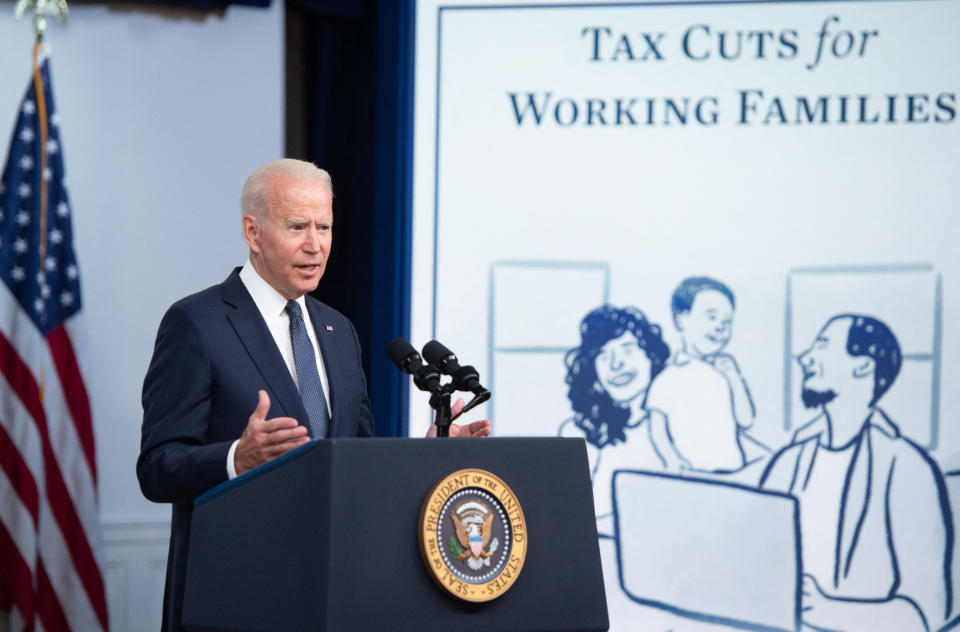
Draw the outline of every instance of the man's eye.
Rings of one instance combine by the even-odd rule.
[[[293,224],[289,226],[290,229],[294,231],[299,231],[303,229],[303,225],[301,224]]]

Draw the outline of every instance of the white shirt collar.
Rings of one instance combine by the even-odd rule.
[[[266,317],[278,317],[284,314],[286,305],[288,301],[267,282],[258,273],[248,258],[241,270],[239,276],[253,299],[259,310]],[[300,306],[302,314],[306,312],[306,303],[303,295],[295,299]]]

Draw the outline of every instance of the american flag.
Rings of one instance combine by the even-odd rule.
[[[100,557],[101,539],[96,490],[97,476],[90,406],[74,344],[78,341],[81,296],[57,118],[47,56],[38,43],[33,74],[20,107],[0,185],[0,443],[0,608],[9,618],[10,630],[107,630],[107,609]]]

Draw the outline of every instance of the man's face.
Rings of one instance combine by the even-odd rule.
[[[324,183],[305,183],[277,176],[268,183],[267,209],[259,220],[250,214],[243,217],[244,234],[251,252],[251,261],[257,271],[276,291],[290,301],[315,289],[323,275],[331,249],[333,216],[331,193]]]
[[[595,360],[595,369],[599,383],[614,401],[621,402],[629,401],[644,392],[650,380],[651,363],[643,349],[640,348],[637,338],[631,332],[627,331],[617,338],[609,340],[601,349]]]
[[[805,404],[811,408],[828,402],[844,391],[847,384],[852,380],[857,379],[856,375],[857,366],[863,362],[863,358],[857,358],[849,354],[846,349],[848,335],[851,323],[851,318],[838,318],[829,322],[818,334],[809,348],[800,355],[798,359],[803,372],[802,397]]]
[[[720,291],[707,289],[697,293],[688,312],[677,314],[676,323],[688,347],[700,355],[707,356],[717,353],[727,345],[732,335],[733,307],[729,299]]]

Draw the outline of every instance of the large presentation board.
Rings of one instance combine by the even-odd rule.
[[[873,603],[866,613],[842,608],[832,622],[845,630],[878,617],[880,629],[936,628],[953,612],[952,471],[960,466],[960,395],[949,387],[960,379],[960,260],[954,243],[958,225],[960,46],[960,3],[955,0],[778,2],[468,3],[421,0],[417,12],[412,341],[441,340],[478,369],[494,395],[485,409],[497,435],[583,435],[590,451],[612,630],[655,629],[793,628],[805,606],[827,618],[838,600],[804,601],[803,593]],[[842,413],[866,383],[880,395],[862,403],[850,441],[814,450],[842,432]],[[425,398],[411,395],[409,432],[422,435],[429,420]],[[690,562],[722,566],[724,570],[692,578]],[[831,404],[810,394],[819,391],[842,391]],[[788,462],[808,476],[782,478]],[[913,573],[928,575],[927,586],[911,587]],[[906,515],[921,516],[920,525],[899,525]],[[781,599],[760,597],[773,585]],[[874,511],[894,516],[882,525]]]

